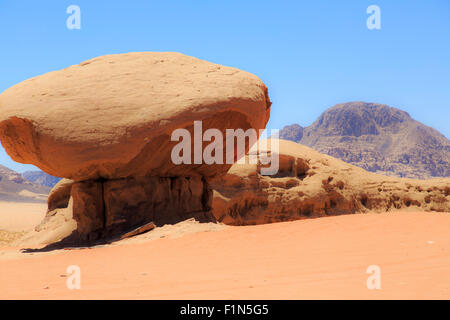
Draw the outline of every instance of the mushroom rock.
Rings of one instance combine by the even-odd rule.
[[[383,212],[399,210],[450,211],[450,178],[419,180],[390,177],[368,172],[360,168],[291,141],[278,140],[279,150],[272,150],[271,143],[262,142],[258,151],[250,150],[249,155],[255,153],[264,157],[268,154],[277,153],[279,158],[279,169],[277,173],[269,176],[262,174],[261,168],[266,166],[259,162],[251,164],[247,155],[245,164],[235,163],[224,177],[210,181],[214,190],[213,203],[213,213],[217,221],[232,225],[251,225],[344,214],[372,212]]]
[[[173,176],[199,174],[210,176],[227,171],[228,166],[176,166],[170,160],[171,149],[177,143],[170,140],[172,132],[181,127],[192,131],[193,121],[203,120],[203,129],[212,128],[222,129],[227,128],[264,128],[269,118],[270,104],[266,87],[259,78],[244,71],[211,63],[177,53],[129,53],[95,58],[77,65],[29,79],[10,88],[0,95],[0,137],[3,145],[13,160],[23,163],[32,163],[51,175],[67,178],[77,181],[123,178],[131,176],[160,175]]]
[[[159,53],[143,52],[98,57],[70,67],[25,80],[0,94],[0,141],[14,161],[36,165],[48,174],[73,180],[70,190],[73,201],[73,217],[78,222],[77,233],[81,239],[93,239],[117,232],[152,220],[157,224],[175,221],[185,216],[194,216],[209,220],[214,219],[211,213],[212,192],[208,182],[213,178],[225,174],[232,165],[216,163],[176,164],[171,160],[172,148],[180,142],[171,140],[171,136],[175,129],[185,129],[194,137],[194,121],[201,121],[203,131],[214,127],[224,135],[226,129],[264,129],[270,115],[270,102],[267,88],[258,77],[240,70],[215,64],[177,53]],[[67,201],[67,188],[61,203],[49,201],[49,211]],[[200,141],[202,149],[212,142]],[[56,190],[51,199],[58,199]],[[252,146],[246,144],[245,153]]]

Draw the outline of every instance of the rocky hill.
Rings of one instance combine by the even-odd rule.
[[[372,172],[392,176],[423,179],[435,177],[450,177],[450,141],[443,135],[436,130],[413,119],[407,112],[381,104],[360,102],[351,102],[337,105],[327,110],[310,126],[304,128],[297,124],[284,127],[280,132],[280,139],[290,140],[310,147],[322,153],[327,154]]]
[[[21,174],[0,165],[0,201],[7,201],[30,202],[46,202],[48,193],[51,189],[48,187],[33,183],[24,178]]]
[[[33,183],[45,186],[50,187],[50,188],[56,185],[61,179],[62,178],[55,177],[48,174],[42,171],[27,171],[22,174],[24,178]]]

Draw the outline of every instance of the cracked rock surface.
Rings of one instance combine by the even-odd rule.
[[[224,177],[211,181],[214,190],[213,213],[217,221],[231,225],[250,225],[355,213],[378,212],[393,212],[397,210],[426,211],[437,211],[446,212],[450,211],[450,178],[423,180],[391,177],[369,172],[291,141],[279,140],[279,170],[276,175],[266,176],[261,174],[261,164],[241,164],[235,163]],[[260,149],[261,153],[274,152],[270,148]]]

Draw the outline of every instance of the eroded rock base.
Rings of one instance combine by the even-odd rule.
[[[122,179],[74,182],[71,187],[70,194],[73,208],[72,213],[77,225],[76,229],[67,240],[71,242],[81,242],[88,243],[120,235],[144,224],[152,222],[157,226],[176,223],[193,217],[200,222],[216,222],[211,212],[212,208],[212,191],[207,181],[200,177],[132,177]]]

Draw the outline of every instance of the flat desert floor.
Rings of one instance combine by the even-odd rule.
[[[42,220],[45,215],[47,207],[47,203],[26,203],[8,202],[4,202],[0,201],[0,230],[12,231],[14,232],[31,230],[35,226]]]
[[[0,201],[0,252],[2,246],[4,246],[11,242],[20,238],[28,231],[32,230],[43,218],[45,214],[47,206],[45,203],[21,203]]]
[[[16,248],[4,247],[0,249],[0,299],[7,299],[450,299],[450,213],[394,212],[383,214],[356,214],[254,226],[232,227],[207,224],[203,226],[193,221],[184,222],[179,225],[158,228],[146,234],[111,245],[82,249],[27,253],[21,252]],[[69,265],[78,265],[81,271],[81,289],[69,290],[66,285],[68,277],[66,271]],[[372,265],[379,266],[381,289],[367,289],[367,268]]]

